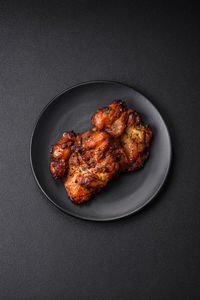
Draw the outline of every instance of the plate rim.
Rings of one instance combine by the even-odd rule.
[[[108,80],[92,80],[90,81],[86,81],[76,84],[64,89],[59,93],[54,96],[44,107],[39,114],[38,118],[37,118],[31,134],[30,145],[30,150],[29,154],[31,168],[33,175],[38,187],[50,202],[55,205],[56,208],[69,215],[78,219],[87,220],[87,221],[104,222],[119,220],[126,217],[131,216],[137,213],[145,207],[156,197],[163,187],[169,173],[172,161],[172,143],[171,138],[168,127],[167,127],[166,123],[161,114],[151,101],[142,93],[130,85],[116,81]],[[168,165],[164,175],[163,179],[156,190],[146,202],[132,211],[123,214],[118,216],[112,217],[101,218],[101,219],[90,217],[86,217],[79,214],[68,211],[52,200],[50,196],[46,193],[40,184],[36,174],[34,168],[32,160],[32,151],[33,139],[35,131],[40,120],[42,116],[48,107],[62,95],[71,90],[80,86],[92,84],[96,83],[110,84],[122,86],[130,88],[136,92],[141,95],[150,103],[160,116],[165,126],[169,141],[169,147],[170,155]]]

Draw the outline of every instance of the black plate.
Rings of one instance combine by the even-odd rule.
[[[119,83],[106,81],[95,81],[80,84],[66,90],[52,100],[45,108],[42,112],[36,125],[31,140],[31,150],[30,154],[32,170],[37,183],[40,188],[50,201],[63,211],[71,215],[84,219],[100,221],[112,220],[124,217],[136,212],[142,208],[154,198],[162,186],[166,178],[169,168],[171,160],[171,144],[169,134],[166,126],[160,114],[150,101],[141,94],[132,88]],[[152,127],[154,136],[151,146],[150,153],[150,157],[143,169],[132,173],[122,174],[117,179],[113,179],[104,189],[91,200],[86,203],[79,205],[75,204],[69,199],[62,183],[54,181],[49,170],[49,151],[51,144],[55,143],[64,131],[68,131],[72,130],[80,132],[90,129],[90,118],[95,111],[115,99],[125,99],[129,107],[133,108],[141,113],[144,121]]]

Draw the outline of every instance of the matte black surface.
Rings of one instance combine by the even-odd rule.
[[[138,211],[151,201],[156,195],[162,186],[168,173],[171,160],[171,144],[169,133],[163,120],[156,108],[142,95],[130,87],[117,83],[106,81],[95,81],[77,85],[63,92],[58,96],[54,98],[42,112],[36,124],[31,140],[31,150],[30,154],[31,164],[35,178],[39,186],[46,196],[51,201],[59,208],[65,212],[77,217],[90,220],[101,221],[113,220],[127,216]],[[63,183],[59,181],[55,182],[52,177],[49,171],[49,150],[52,144],[56,142],[65,131],[69,131],[82,132],[92,128],[90,121],[91,117],[96,110],[107,105],[115,99],[125,99],[128,107],[133,109],[141,113],[143,122],[150,125],[153,131],[153,140],[150,151],[150,158],[143,168],[136,172],[124,174],[113,180],[98,194],[93,199],[86,203],[79,205],[73,203],[67,196]]]
[[[86,1],[23,1],[0,1],[0,7],[0,180],[0,299],[76,299],[92,300],[157,299],[193,299],[198,300],[200,296],[200,219],[199,148],[200,74],[199,9],[180,0],[179,5],[150,4],[138,4],[134,1]],[[116,80],[130,85],[148,97],[161,113],[168,126],[172,138],[173,152],[172,166],[166,184],[156,200],[139,213],[126,219],[113,222],[88,222],[68,216],[55,208],[39,190],[32,175],[29,158],[30,137],[36,120],[40,112],[50,99],[66,87],[85,81],[99,79]]]

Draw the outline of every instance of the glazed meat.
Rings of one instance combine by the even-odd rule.
[[[106,186],[110,179],[118,173],[119,167],[119,162],[121,158],[121,154],[120,149],[118,142],[113,139],[109,134],[104,131],[91,130],[77,136],[76,144],[73,147],[73,152],[69,160],[69,167],[68,174],[64,183],[67,192],[71,200],[75,202],[80,203],[89,200],[93,194],[97,193],[101,189]]]
[[[102,108],[96,111],[94,115],[92,116],[91,121],[92,125],[96,127],[99,130],[104,130],[108,133],[114,137],[119,137],[123,132],[126,126],[128,118],[128,110],[124,101],[120,100],[116,100],[112,102],[107,106]]]
[[[115,100],[106,107],[97,110],[90,120],[94,127],[93,129],[80,134],[72,132],[65,132],[58,142],[51,147],[50,164],[50,171],[54,179],[61,179],[63,182],[69,197],[73,202],[82,203],[89,200],[95,194],[105,187],[109,181],[119,173],[133,171],[142,167],[149,156],[149,151],[152,134],[151,127],[143,125],[140,114],[132,109],[128,109],[125,102],[121,100]]]
[[[144,163],[149,155],[149,149],[150,143],[152,136],[152,131],[150,127],[141,124],[141,119],[136,112],[130,112],[129,115],[127,125],[123,133],[119,138],[121,146],[122,146],[123,150],[122,158],[120,162],[120,171],[125,172],[129,171],[133,171],[142,167],[143,167]]]
[[[152,130],[148,126],[142,125],[141,118],[139,113],[131,109],[127,109],[125,102],[121,100],[116,100],[111,102],[108,106],[98,110],[94,114],[91,119],[91,123],[98,129],[102,129],[104,130],[114,137],[119,139],[121,147],[121,152],[120,171],[123,172],[132,171],[142,167],[149,154],[149,147],[152,136]]]
[[[74,132],[64,132],[62,136],[57,143],[51,146],[50,153],[50,171],[54,179],[62,179],[66,174],[68,166],[68,161],[71,154],[71,146],[74,144],[76,136]]]

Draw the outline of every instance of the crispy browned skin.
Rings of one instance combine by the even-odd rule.
[[[67,171],[68,161],[71,154],[71,146],[74,144],[76,135],[72,132],[65,132],[56,144],[52,145],[50,151],[51,155],[50,156],[50,171],[54,179],[62,179],[66,173]]]
[[[122,148],[121,151],[122,152],[120,164],[120,172],[132,171],[141,167],[142,167],[149,154],[149,146],[152,135],[152,130],[148,127],[141,124],[141,118],[140,114],[135,111],[131,109],[127,109],[126,104],[121,100],[115,100],[106,107],[100,109],[95,112],[91,119],[91,123],[98,129],[103,129],[111,135],[116,138],[118,137]]]
[[[121,154],[119,148],[118,142],[113,139],[109,134],[103,131],[96,131],[90,130],[78,136],[76,143],[73,147],[73,152],[69,160],[69,167],[68,174],[64,183],[67,192],[71,200],[78,203],[81,203],[90,199],[92,195],[96,193],[106,185],[110,179],[118,173],[119,167],[119,162],[121,158]]]
[[[125,102],[121,100],[116,100],[112,102],[107,106],[97,110],[91,119],[91,123],[99,130],[104,130],[114,137],[119,137],[123,132],[126,126],[127,121],[128,117],[127,108]]]
[[[130,110],[127,125],[122,135],[119,137],[120,143],[123,149],[123,153],[122,158],[120,162],[120,171],[124,172],[136,170],[137,169],[143,167],[145,161],[149,155],[149,149],[150,143],[152,136],[152,131],[150,127],[141,124],[141,119],[136,112],[131,112]]]
[[[152,135],[152,131],[148,126],[142,125],[140,114],[133,110],[127,108],[125,102],[121,100],[115,100],[106,107],[98,110],[91,118],[91,123],[95,126],[93,129],[81,134],[76,134],[72,132],[65,132],[58,142],[51,147],[50,170],[55,179],[62,179],[66,190],[71,200],[77,203],[81,203],[88,200],[105,186],[115,176],[121,172],[133,171],[142,167],[149,154],[149,148]]]

